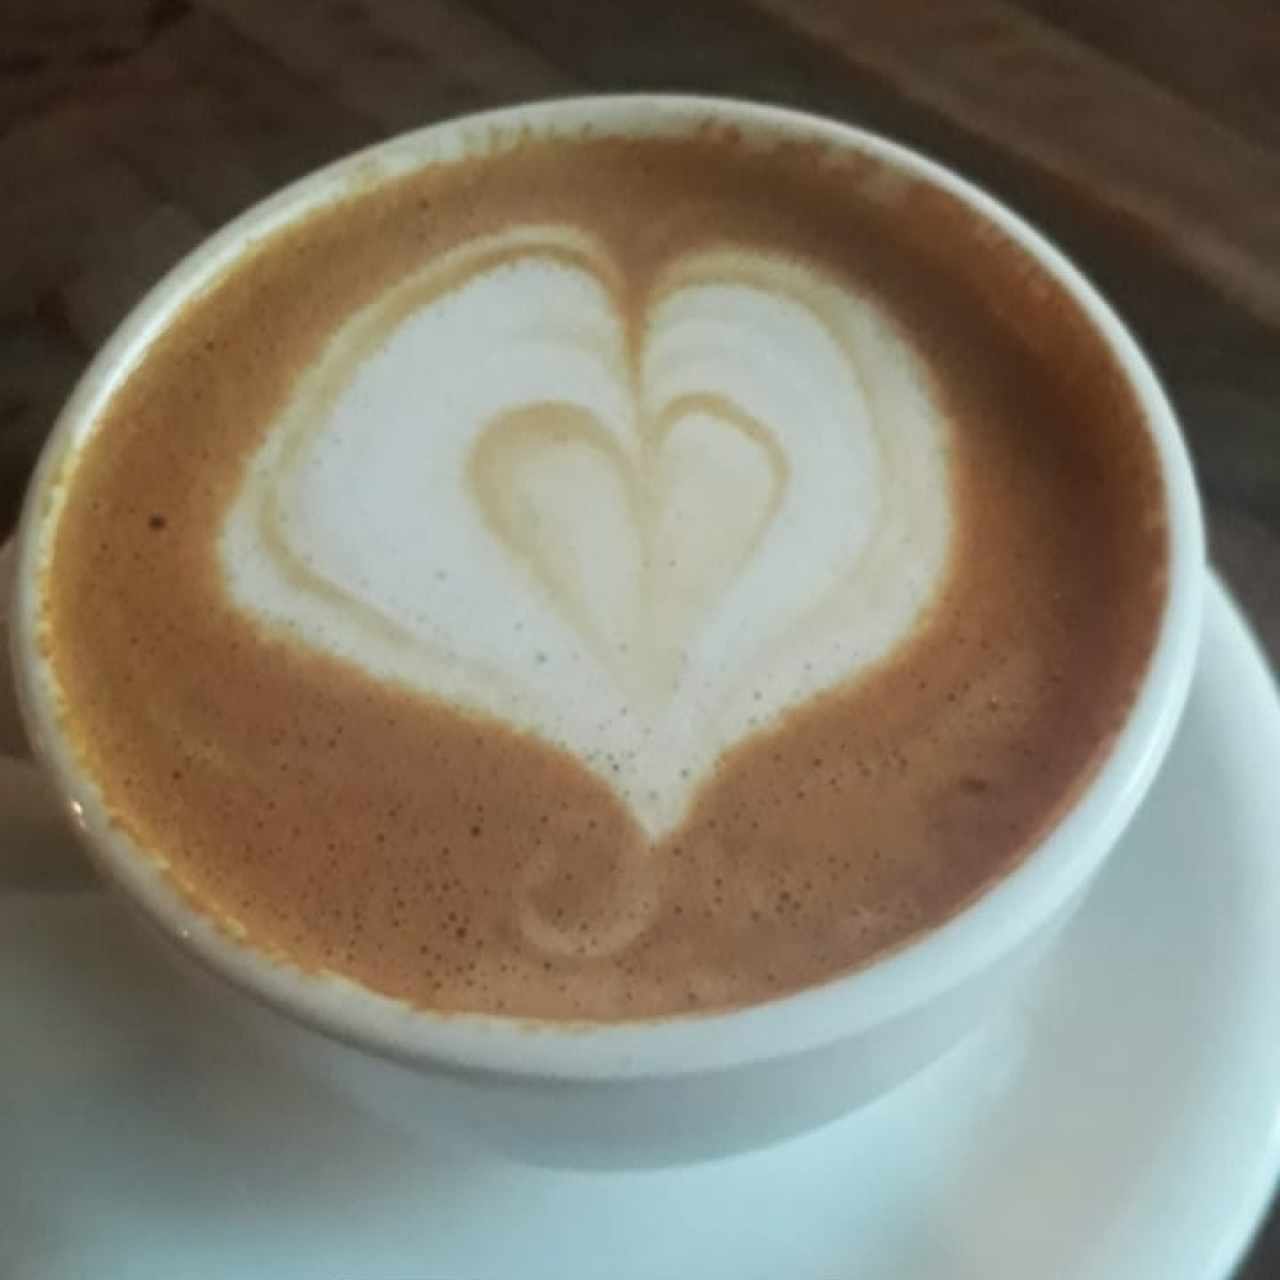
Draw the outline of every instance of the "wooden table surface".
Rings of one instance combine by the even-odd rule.
[[[285,181],[376,138],[460,112],[516,100],[603,89],[696,89],[803,106],[886,131],[962,168],[1054,236],[1099,282],[1147,345],[1181,412],[1207,499],[1214,557],[1254,620],[1274,660],[1280,660],[1280,4],[1275,0],[709,0],[37,0],[2,0],[0,29],[0,519],[10,525],[33,455],[85,360],[145,288],[212,229]],[[1253,1280],[1280,1275],[1280,1216],[1274,1214],[1240,1276]]]

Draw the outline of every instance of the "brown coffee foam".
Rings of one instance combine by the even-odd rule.
[[[73,471],[45,583],[44,640],[62,696],[64,726],[117,824],[161,859],[190,902],[259,948],[308,970],[336,970],[380,991],[432,1008],[606,1020],[735,1005],[792,990],[853,968],[946,919],[1016,865],[1089,779],[1131,705],[1159,623],[1168,551],[1157,462],[1126,380],[1089,324],[1044,269],[948,195],[815,147],[752,148],[726,136],[680,140],[527,141],[502,154],[424,171],[342,200],[259,242],[245,260],[185,307],[112,398]],[[605,242],[638,288],[679,251],[728,243],[790,253],[878,296],[919,345],[950,423],[954,536],[947,578],[928,614],[905,643],[870,671],[791,712],[723,757],[679,830],[652,846],[608,785],[568,755],[530,736],[383,681],[245,615],[229,601],[214,545],[247,463],[295,383],[339,324],[436,252],[523,223],[582,225]]]

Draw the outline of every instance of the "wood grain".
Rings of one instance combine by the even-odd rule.
[[[572,81],[540,57],[506,37],[501,29],[470,11],[445,0],[388,0],[375,8],[356,3],[313,4],[310,0],[275,0],[267,6],[256,0],[209,0],[211,9],[295,74],[323,87],[327,95],[390,132],[406,130],[438,118],[502,102],[535,98],[572,89]]]
[[[1216,0],[1208,14],[1202,0],[1166,0],[1160,4],[1119,4],[1111,0],[1019,0],[1020,5],[1091,46],[1103,55],[1131,67],[1274,153],[1280,142],[1280,97],[1276,90],[1277,69],[1280,65],[1280,7],[1271,0]]]
[[[1092,50],[1043,21],[998,0],[954,0],[943,6],[928,0],[866,0],[853,9],[818,0],[752,0],[755,5],[800,28],[816,42],[839,52],[857,72],[882,79],[886,90],[925,104],[1032,169],[1043,169],[1116,214],[1127,217],[1159,239],[1165,253],[1205,276],[1272,325],[1280,321],[1280,157],[1192,108],[1173,93]],[[1189,151],[1198,157],[1194,167],[1184,161]]]

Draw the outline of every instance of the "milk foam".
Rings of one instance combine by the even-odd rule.
[[[473,242],[429,263],[338,330],[251,461],[222,533],[222,565],[238,606],[366,669],[559,743],[613,785],[654,838],[674,828],[720,752],[795,704],[855,674],[902,643],[944,577],[950,533],[946,429],[919,357],[875,300],[795,260],[729,246],[674,257],[640,291],[600,243],[569,227],[533,226]]]

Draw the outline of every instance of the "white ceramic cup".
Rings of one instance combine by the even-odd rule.
[[[936,162],[855,128],[775,108],[714,100],[650,95],[581,99],[512,108],[434,126],[387,142],[304,179],[235,220],[178,266],[140,303],[90,366],[55,426],[32,482],[21,523],[12,648],[21,703],[35,753],[51,775],[100,870],[186,955],[281,1013],[282,1044],[310,1064],[326,1056],[348,1089],[400,1125],[436,1124],[442,1111],[463,1117],[489,1140],[537,1161],[586,1165],[661,1164],[761,1145],[830,1120],[903,1080],[935,1059],[1006,998],[1078,904],[1148,787],[1169,743],[1187,693],[1199,633],[1204,562],[1202,521],[1192,471],[1173,413],[1148,363],[1123,325],[1082,275],[1045,239],[984,193]],[[36,637],[39,583],[60,509],[59,478],[94,429],[100,410],[149,344],[184,304],[259,237],[374,173],[396,174],[438,157],[458,155],[496,130],[573,131],[589,121],[598,133],[679,132],[710,115],[740,127],[874,154],[911,176],[950,191],[1027,250],[1064,286],[1127,373],[1160,459],[1171,532],[1171,567],[1157,645],[1132,712],[1101,769],[1074,806],[1021,865],[949,922],[868,967],[788,996],[732,1011],[587,1027],[517,1022],[489,1016],[435,1016],[333,976],[306,974],[233,941],[177,895],[156,861],[108,822],[94,780],[81,770],[56,718],[52,678]]]

